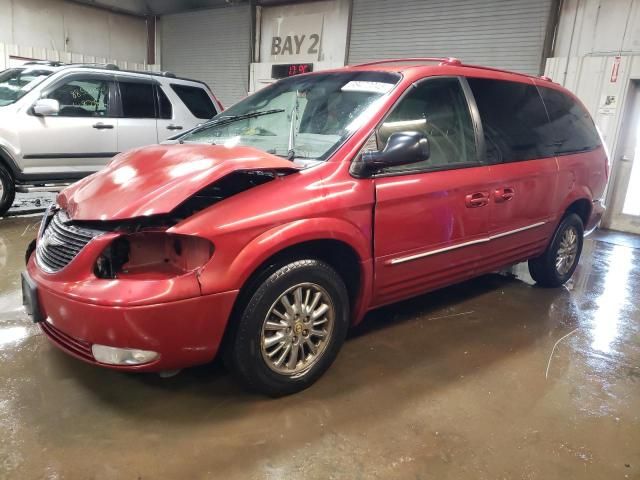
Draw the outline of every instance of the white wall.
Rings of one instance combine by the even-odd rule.
[[[15,45],[22,48],[46,49],[112,59],[129,62],[144,63],[146,59],[146,19],[111,12],[60,0],[0,0],[0,43]]]
[[[640,53],[640,1],[636,0],[565,0],[561,13],[554,54],[557,57],[596,55],[614,55],[618,53]]]
[[[547,60],[545,74],[574,92],[585,104],[590,111],[603,136],[611,155],[613,172],[620,155],[619,140],[623,115],[629,94],[632,81],[640,80],[640,0],[565,0],[561,13],[554,51],[554,57]],[[604,106],[605,97],[616,97],[615,108]],[[613,73],[617,68],[617,76]]]
[[[350,0],[327,0],[278,6],[261,7],[256,27],[257,55],[250,67],[250,92],[255,91],[273,82],[271,75],[272,64],[313,63],[315,71],[344,66],[346,55]],[[274,37],[278,37],[283,47],[287,37],[299,40],[299,45],[293,40],[291,52],[283,49],[281,54],[272,55],[272,43]],[[315,45],[311,40],[313,35],[317,35],[318,41]]]

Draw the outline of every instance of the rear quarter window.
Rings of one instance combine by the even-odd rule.
[[[549,115],[550,127],[549,132],[555,152],[558,155],[582,152],[592,150],[600,146],[600,139],[593,120],[585,108],[570,96],[560,91],[551,88],[539,86],[539,90]]]
[[[484,131],[487,160],[491,163],[512,162],[554,156],[553,141],[550,137],[548,117],[541,96],[534,84],[479,78],[469,78],[467,79],[477,104]]]
[[[203,119],[208,119],[216,115],[217,113],[210,97],[204,88],[177,84],[171,84],[171,88],[178,96],[196,118]]]

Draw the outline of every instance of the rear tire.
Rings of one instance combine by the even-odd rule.
[[[296,393],[312,385],[333,363],[346,337],[349,323],[349,302],[347,290],[342,279],[334,269],[324,262],[313,259],[304,259],[285,264],[266,277],[248,297],[248,301],[241,313],[226,352],[226,362],[240,382],[249,389],[274,397]]]
[[[529,271],[533,279],[540,285],[546,287],[559,287],[571,278],[579,261],[583,245],[584,228],[581,218],[573,212],[564,217],[557,229],[551,242],[543,254],[536,258],[528,261]]]
[[[4,165],[0,164],[0,216],[3,216],[9,209],[12,205],[15,197],[15,183],[11,174]]]

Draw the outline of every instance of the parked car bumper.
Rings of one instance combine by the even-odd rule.
[[[131,306],[94,304],[72,298],[44,286],[39,280],[40,272],[32,260],[28,265],[27,272],[37,287],[37,297],[43,320],[40,324],[43,331],[54,344],[69,354],[86,362],[114,369],[134,371],[157,371],[177,369],[209,362],[215,357],[222,339],[227,322],[238,292],[232,291],[173,301]],[[157,357],[148,363],[121,365],[104,363],[96,360],[92,351],[93,345],[157,352]]]

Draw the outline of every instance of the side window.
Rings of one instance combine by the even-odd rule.
[[[158,95],[159,114],[159,118],[164,119],[172,119],[172,106],[168,98],[160,86],[156,86],[157,95]]]
[[[178,96],[196,118],[205,119],[209,119],[217,114],[216,110],[211,99],[208,94],[203,88],[177,84],[171,84],[171,88]]]
[[[513,162],[553,156],[552,140],[549,136],[549,122],[544,105],[536,87],[532,84],[477,78],[467,78],[476,101],[484,130],[487,159],[490,163]]]
[[[46,98],[54,99],[58,101],[60,105],[58,116],[75,117],[104,117],[108,115],[108,109],[110,90],[108,81],[97,79],[75,79],[55,88]]]
[[[122,106],[122,116],[126,118],[156,118],[153,86],[151,83],[120,81],[119,82]]]
[[[383,148],[392,132],[417,131],[426,135],[430,144],[430,158],[423,162],[393,168],[388,171],[401,171],[439,167],[452,167],[477,161],[474,127],[465,96],[458,78],[435,78],[424,81],[410,91],[397,105],[378,130],[379,147]]]
[[[569,96],[557,90],[545,87],[538,87],[548,112],[550,120],[550,133],[556,154],[566,154],[592,150],[600,145],[600,139],[592,119],[586,110]]]

